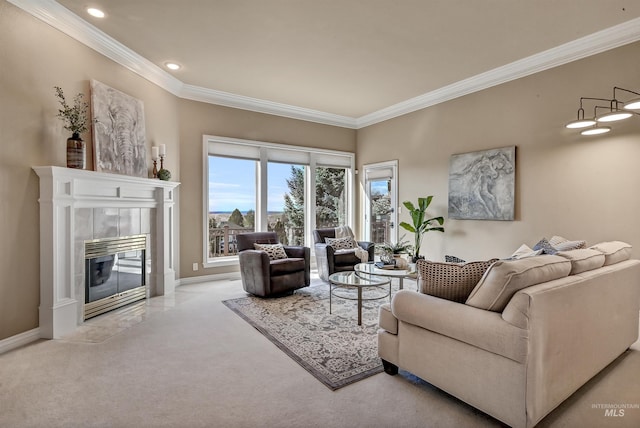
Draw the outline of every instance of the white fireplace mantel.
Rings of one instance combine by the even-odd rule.
[[[155,229],[151,231],[155,236],[155,247],[152,251],[154,268],[150,279],[157,295],[172,294],[175,289],[174,242],[173,232],[175,191],[179,183],[53,166],[32,167],[40,179],[40,286],[39,329],[41,338],[59,338],[74,331],[80,322],[78,318],[79,306],[84,304],[76,294],[74,283],[77,259],[76,248],[74,244],[75,212],[76,208],[153,208],[155,213]]]

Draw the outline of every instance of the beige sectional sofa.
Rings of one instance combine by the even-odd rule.
[[[637,340],[640,303],[640,261],[629,259],[631,248],[615,242],[584,250],[576,250],[515,260],[500,260],[491,265],[464,304],[409,290],[398,291],[390,304],[382,306],[379,319],[378,348],[387,373],[395,374],[399,368],[408,371],[490,415],[514,427],[532,427],[590,379],[624,352]]]

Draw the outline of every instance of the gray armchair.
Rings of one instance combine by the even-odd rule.
[[[317,229],[313,231],[314,241],[314,248],[319,275],[322,280],[327,281],[329,276],[335,272],[348,271],[352,271],[355,265],[361,262],[360,258],[355,255],[355,251],[343,250],[336,250],[325,243],[325,238],[335,238],[335,228],[325,228],[323,229]],[[375,244],[367,241],[356,241],[358,245],[369,253],[369,261],[373,261],[375,252]]]
[[[278,244],[278,238],[276,232],[256,232],[236,235],[242,283],[245,291],[258,296],[265,297],[293,292],[293,290],[305,287],[310,285],[310,248],[305,247],[283,246],[288,258],[283,259],[271,260],[265,251],[254,249],[254,244]]]

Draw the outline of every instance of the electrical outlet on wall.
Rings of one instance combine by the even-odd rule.
[[[198,269],[198,263],[193,263],[193,271],[197,271]]]

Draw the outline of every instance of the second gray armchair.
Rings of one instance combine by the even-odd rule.
[[[355,265],[362,261],[356,254],[355,249],[348,250],[336,250],[330,245],[326,244],[326,238],[336,238],[336,228],[325,228],[313,230],[315,254],[319,275],[322,280],[328,281],[329,275],[335,272],[346,271],[352,271]],[[375,247],[374,243],[366,241],[356,241],[357,245],[368,252],[368,261],[374,261]]]

